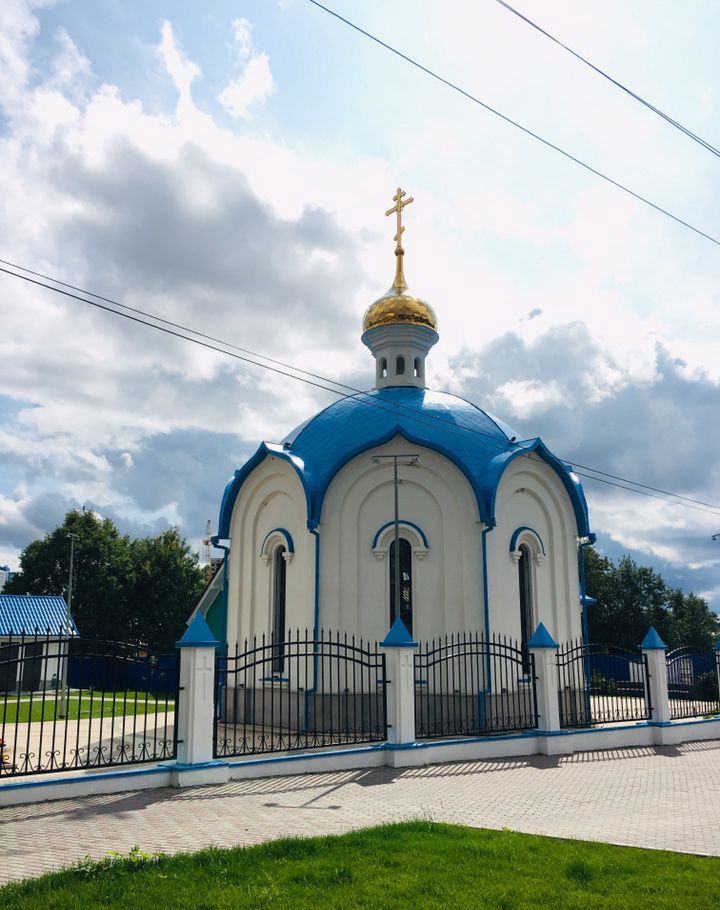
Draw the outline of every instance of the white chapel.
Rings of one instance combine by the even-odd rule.
[[[398,613],[408,631],[418,642],[464,631],[506,635],[524,646],[540,621],[561,641],[583,637],[582,547],[590,540],[587,506],[579,478],[537,438],[521,439],[505,423],[467,400],[426,386],[426,359],[439,338],[434,308],[408,290],[404,275],[402,209],[413,200],[398,188],[390,213],[397,219],[395,279],[390,289],[370,306],[364,315],[362,340],[374,359],[374,388],[341,398],[290,432],[280,444],[262,442],[253,456],[235,472],[224,490],[216,542],[226,550],[225,563],[200,605],[217,637],[232,647],[255,635],[283,639],[290,630],[335,630],[373,641],[383,640]]]

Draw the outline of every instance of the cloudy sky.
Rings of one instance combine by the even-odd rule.
[[[383,215],[398,182],[416,197],[406,219],[406,274],[413,290],[430,300],[439,316],[441,340],[429,359],[430,384],[468,397],[513,425],[522,436],[540,435],[562,458],[711,503],[720,503],[720,249],[574,165],[371,43],[304,0],[216,0],[207,8],[187,0],[40,0],[3,0],[0,11],[0,257],[236,344],[364,388],[372,384],[372,363],[360,340],[361,313],[392,282],[392,225]],[[314,388],[145,328],[0,273],[0,561],[16,567],[21,547],[56,525],[70,506],[90,506],[133,534],[154,533],[174,523],[196,544],[218,509],[226,477],[265,439],[276,441],[333,397]],[[467,88],[488,103],[713,236],[720,237],[719,160],[539,35],[492,0],[362,0],[327,0],[339,12]],[[516,2],[552,33],[711,142],[720,146],[719,5],[708,2]],[[719,510],[711,514],[587,481],[591,517],[602,550],[615,558],[625,552],[657,568],[674,584],[707,595],[720,610]]]

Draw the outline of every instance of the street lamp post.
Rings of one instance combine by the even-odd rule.
[[[67,709],[67,702],[66,695],[69,655],[71,628],[71,615],[73,583],[74,546],[78,535],[73,533],[68,533],[66,536],[71,540],[69,573],[68,586],[68,592],[65,615],[65,653],[62,662],[61,685],[61,697],[59,711],[59,717],[65,718]]]
[[[378,464],[385,460],[393,460],[394,482],[394,540],[395,544],[394,555],[394,619],[399,619],[401,606],[400,595],[400,574],[399,529],[399,492],[398,465],[401,463],[408,466],[416,466],[419,460],[419,454],[403,454],[399,455],[378,455],[373,457],[373,463]]]

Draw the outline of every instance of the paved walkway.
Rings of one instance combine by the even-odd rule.
[[[672,747],[649,747],[581,753],[570,756],[511,759],[438,765],[415,769],[384,768],[247,781],[181,790],[159,789],[0,809],[1,881],[29,877],[88,856],[99,858],[111,850],[126,852],[136,843],[145,851],[185,852],[210,844],[227,846],[256,843],[270,838],[340,832],[377,823],[419,818],[550,835],[720,856],[720,740]]]

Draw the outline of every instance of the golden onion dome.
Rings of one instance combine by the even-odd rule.
[[[426,302],[414,296],[403,282],[400,284],[396,283],[389,289],[387,293],[374,302],[367,310],[363,318],[363,332],[380,326],[405,324],[423,326],[437,331],[437,317],[431,306]]]

